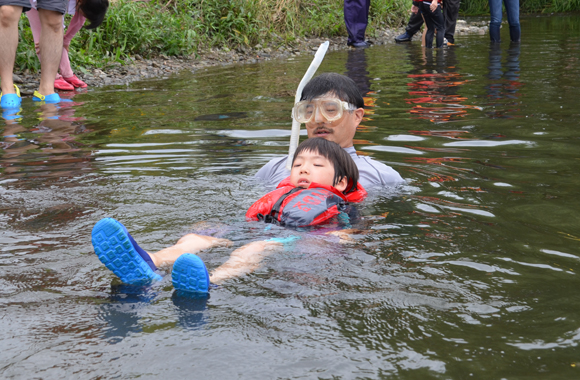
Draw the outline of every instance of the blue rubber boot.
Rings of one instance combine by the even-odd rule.
[[[174,263],[172,273],[172,281],[175,289],[185,292],[197,294],[208,294],[210,282],[208,272],[204,263],[198,256],[187,253],[180,256]]]
[[[156,268],[148,254],[141,248],[137,244],[121,223],[111,218],[106,218],[99,221],[94,227],[92,231],[92,242],[95,252],[102,263],[126,284],[145,284],[157,280],[161,280],[162,277],[155,273]]]
[[[2,95],[4,94],[0,93],[0,107],[4,109],[16,109],[20,108],[21,102],[21,97],[19,88],[15,85],[14,86],[16,94],[8,94]]]

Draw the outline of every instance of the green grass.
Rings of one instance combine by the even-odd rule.
[[[82,71],[90,67],[102,67],[113,61],[124,63],[128,58],[138,54],[144,57],[167,56],[190,56],[201,50],[213,47],[232,48],[243,46],[254,46],[259,43],[263,46],[275,46],[291,42],[299,37],[326,36],[347,36],[343,18],[343,2],[339,0],[152,0],[148,1],[118,0],[111,4],[105,20],[98,29],[90,31],[83,29],[73,38],[69,52],[73,69]],[[408,20],[411,1],[407,0],[372,0],[367,35],[373,38],[378,30],[405,25]],[[22,16],[19,26],[21,38],[17,53],[16,69],[38,71],[40,65],[34,51],[33,41],[26,17]],[[522,0],[522,12],[560,12],[580,10],[580,0]],[[484,15],[489,13],[487,0],[468,0],[461,3],[461,14]]]

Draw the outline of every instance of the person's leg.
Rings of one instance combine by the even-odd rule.
[[[418,32],[421,28],[424,22],[422,16],[418,13],[414,14],[412,13],[410,17],[409,21],[406,27],[406,33],[412,36]]]
[[[348,34],[348,39],[347,44],[350,46],[356,43],[360,43],[365,42],[365,33],[368,22],[368,18],[369,0],[344,0],[344,19]]]
[[[510,38],[512,42],[519,42],[521,35],[521,29],[519,19],[519,0],[504,0],[506,11],[509,27],[510,34]]]
[[[459,10],[460,4],[460,0],[445,0],[444,7],[443,11],[445,20],[445,33],[444,37],[447,39],[448,43],[455,44],[454,37]]]
[[[228,260],[213,271],[210,275],[210,282],[218,284],[228,279],[241,276],[252,272],[258,268],[261,261],[273,252],[283,247],[282,243],[274,241],[256,241],[248,244],[232,252]]]
[[[46,96],[55,93],[54,88],[54,83],[62,55],[63,39],[63,33],[62,14],[56,11],[43,9],[39,9],[39,14],[42,27],[40,40],[41,58],[41,78],[38,92],[42,95]]]
[[[288,239],[274,239],[267,241],[259,241],[248,244],[232,252],[228,260],[213,271],[210,276],[205,265],[199,257],[190,253],[186,253],[178,257],[173,267],[172,274],[172,282],[175,289],[179,291],[184,291],[189,293],[206,294],[209,292],[210,283],[219,284],[226,280],[244,275],[252,272],[259,267],[260,262],[265,257],[283,246],[283,241],[290,240]]]
[[[60,70],[60,74],[65,78],[69,78],[74,76],[70,63],[68,52],[68,45],[62,49],[62,55],[59,68]],[[63,38],[64,41],[70,41],[76,32],[76,31],[67,30]]]
[[[424,22],[420,12],[416,13],[412,13],[409,20],[404,33],[394,38],[396,42],[404,42],[411,41],[412,37],[418,32],[419,32]]]
[[[1,91],[3,95],[10,94],[15,94],[15,90],[12,77],[18,43],[18,22],[23,8],[19,6],[7,5],[2,5],[0,9],[0,81]]]
[[[232,244],[228,240],[189,234],[180,239],[177,244],[153,254],[148,253],[139,246],[124,226],[116,220],[111,218],[105,218],[96,223],[92,231],[92,244],[95,252],[101,262],[124,282],[128,284],[136,284],[154,281],[162,278],[155,272],[158,266],[170,266],[181,255],[186,252],[193,253],[215,246]]]
[[[431,19],[435,29],[437,30],[436,39],[436,47],[438,48],[442,47],[444,42],[445,28],[445,22],[440,4],[432,14],[431,12]]]
[[[170,266],[177,260],[177,258],[185,253],[191,253],[193,254],[206,249],[219,246],[227,246],[231,245],[231,241],[224,239],[220,239],[208,236],[193,234],[187,234],[178,240],[178,242],[174,245],[161,250],[155,253],[149,254],[153,262],[157,267]]]
[[[502,0],[488,0],[490,11],[490,21],[489,28],[490,38],[491,42],[500,42],[500,30],[502,18]]]
[[[421,8],[427,29],[425,36],[425,47],[428,48],[432,48],[435,27],[432,19],[430,7],[424,3],[421,3]]]
[[[28,18],[33,37],[34,42],[37,55],[40,61],[40,52],[39,43],[41,32],[41,26],[39,14],[36,9],[32,8],[26,14],[27,18]]]

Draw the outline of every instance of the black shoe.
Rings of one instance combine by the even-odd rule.
[[[413,36],[409,34],[406,32],[404,32],[404,33],[394,38],[397,43],[404,42],[409,42],[411,41]]]
[[[356,42],[348,44],[347,45],[352,47],[355,48],[366,48],[370,47],[370,43],[367,41],[362,41],[360,42]]]

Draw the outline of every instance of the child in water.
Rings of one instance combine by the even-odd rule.
[[[423,37],[424,43],[423,43],[426,48],[432,48],[433,42],[433,38],[435,34],[435,30],[437,30],[436,39],[436,47],[439,48],[443,46],[444,42],[444,33],[445,35],[444,22],[445,22],[441,7],[442,0],[423,0],[417,1],[413,0],[412,13],[417,13],[420,11],[424,19],[427,30]]]
[[[162,278],[155,273],[156,267],[173,265],[172,278],[175,289],[189,292],[208,294],[210,283],[219,284],[228,279],[250,273],[258,267],[262,259],[273,251],[282,247],[284,243],[298,239],[297,235],[283,239],[276,238],[264,241],[253,242],[233,251],[228,260],[209,274],[202,260],[193,253],[212,247],[232,245],[229,240],[194,234],[187,234],[174,245],[152,254],[141,249],[121,223],[111,218],[104,218],[96,224],[92,232],[92,242],[95,252],[101,261],[124,282],[130,284],[145,283]],[[250,221],[262,221],[290,227],[302,227],[322,224],[334,218],[348,218],[345,212],[348,202],[359,202],[366,196],[366,192],[358,182],[359,173],[357,167],[349,154],[337,144],[321,138],[311,138],[299,145],[293,158],[290,176],[279,184],[277,189],[267,194],[249,208],[245,218]]]

